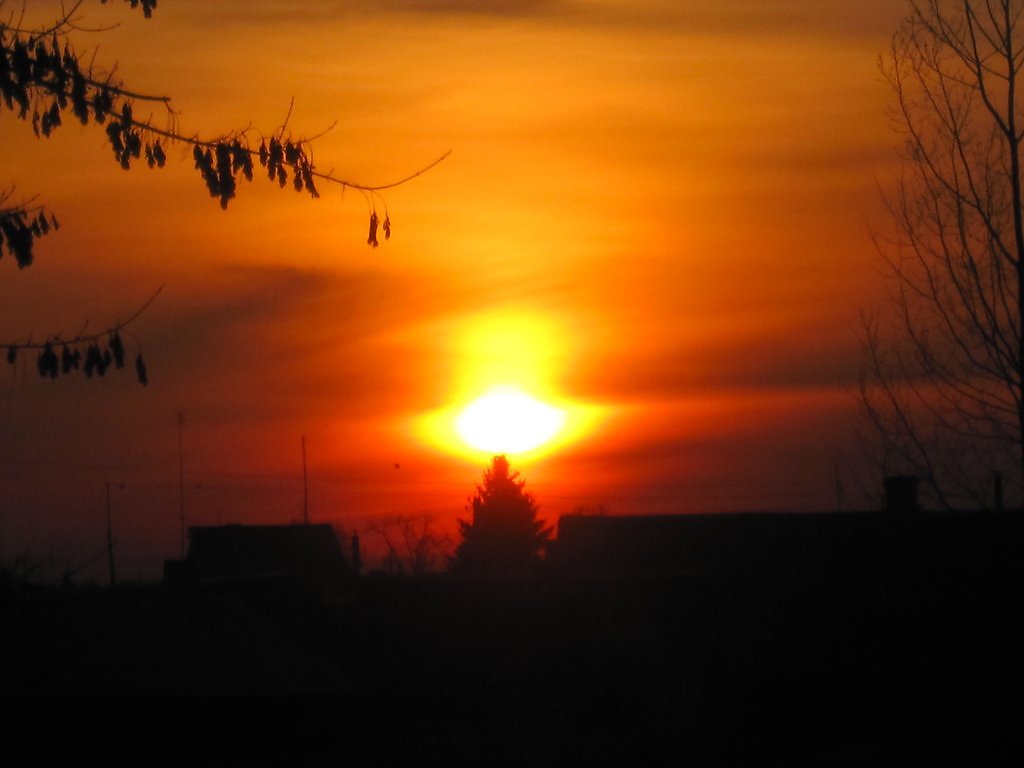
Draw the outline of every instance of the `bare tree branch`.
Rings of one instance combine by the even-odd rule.
[[[420,575],[441,570],[446,565],[453,543],[449,537],[437,531],[435,518],[428,514],[413,515],[391,515],[376,519],[368,525],[368,531],[380,539],[385,547],[384,569],[392,575]]]
[[[991,472],[1011,470],[1019,488],[1024,478],[1022,435],[1024,417],[1024,335],[1021,324],[1024,289],[1024,207],[1022,199],[1020,79],[1024,47],[1021,0],[924,0],[913,2],[881,67],[895,94],[894,122],[904,137],[904,173],[886,202],[897,235],[891,242],[878,241],[892,285],[886,326],[866,316],[862,324],[863,362],[860,398],[866,419],[883,446],[887,466],[919,475],[937,503],[948,507],[971,499],[982,505]]]
[[[5,110],[30,123],[37,138],[49,137],[70,115],[83,125],[102,125],[116,161],[126,170],[142,160],[152,169],[165,166],[168,144],[191,145],[194,164],[211,196],[218,198],[222,209],[236,196],[239,179],[252,180],[256,164],[265,169],[268,180],[319,197],[317,182],[365,192],[371,199],[371,230],[368,243],[376,248],[376,210],[372,202],[380,193],[412,181],[444,161],[449,152],[398,179],[372,184],[349,179],[318,169],[312,160],[311,139],[293,135],[287,128],[292,106],[283,124],[270,133],[260,133],[248,128],[210,137],[184,132],[177,124],[177,117],[167,96],[146,94],[127,87],[111,72],[101,72],[95,64],[84,64],[70,37],[81,28],[76,16],[80,3],[76,3],[49,25],[33,30],[12,21],[0,21],[0,115]],[[19,267],[31,264],[34,240],[46,232],[34,232],[32,237],[24,235],[26,213],[22,207],[0,208],[0,224],[17,231],[13,236],[4,231],[9,251],[14,241]],[[152,117],[139,117],[134,108],[136,101],[162,104],[167,122],[160,124]],[[156,5],[155,0],[125,0],[135,7],[141,7],[147,19]],[[391,217],[386,213],[382,224],[385,240],[391,236]]]
[[[102,126],[116,162],[127,171],[143,160],[150,169],[164,167],[169,144],[191,146],[194,165],[212,197],[224,208],[235,197],[240,179],[251,181],[258,164],[271,182],[319,197],[317,183],[333,184],[363,192],[370,204],[368,245],[378,247],[378,227],[389,240],[393,227],[385,204],[383,221],[379,220],[375,203],[382,200],[381,193],[416,179],[444,160],[449,153],[398,179],[376,184],[354,181],[318,169],[313,162],[311,138],[296,137],[288,130],[292,103],[282,125],[266,135],[248,127],[211,138],[182,131],[168,96],[147,94],[127,87],[112,70],[104,71],[78,54],[72,41],[75,33],[87,30],[78,14],[83,0],[61,7],[54,22],[34,27],[24,23],[25,7],[4,17],[5,1],[0,0],[0,118],[5,111],[30,124],[37,139],[47,138],[70,117],[85,126]],[[51,377],[77,369],[82,357],[79,347],[87,347],[83,369],[87,375],[103,374],[112,359],[121,368],[123,351],[120,333],[130,320],[109,327],[97,334],[65,337],[55,335],[38,344],[28,340],[0,342],[13,365],[25,351],[39,351],[37,363],[41,375]],[[21,269],[32,265],[37,241],[60,227],[56,216],[32,197],[15,202],[12,189],[0,193],[0,258],[7,252]],[[135,114],[137,102],[162,105],[165,122]],[[123,0],[150,18],[157,0]],[[135,361],[138,379],[146,384],[145,366],[140,353]],[[107,339],[107,348],[101,348],[100,339]],[[62,349],[60,365],[55,353]]]

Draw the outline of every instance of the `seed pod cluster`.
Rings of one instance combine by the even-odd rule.
[[[157,0],[125,0],[125,2],[129,3],[132,9],[141,8],[145,17],[146,18],[151,18],[153,10],[157,5]],[[109,0],[101,0],[101,4],[106,4]]]
[[[6,358],[9,365],[16,365],[21,349],[39,349],[36,359],[36,366],[40,377],[54,379],[59,375],[67,375],[74,371],[81,369],[87,378],[103,377],[110,368],[121,369],[125,367],[125,349],[119,333],[116,329],[108,334],[105,344],[101,345],[98,339],[94,338],[86,342],[70,342],[57,339],[46,342],[41,348],[37,345],[8,345]],[[144,385],[148,384],[148,375],[141,352],[136,355],[135,365],[137,380]],[[83,355],[80,346],[86,346]]]
[[[283,188],[288,182],[288,171],[291,170],[292,185],[297,192],[308,191],[313,198],[319,198],[319,191],[315,188],[313,166],[306,147],[303,142],[294,142],[290,140],[281,140],[273,136],[269,141],[263,139],[257,152],[260,165],[266,169],[269,180],[276,181]]]
[[[37,137],[48,137],[65,122],[68,111],[81,125],[96,124],[105,126],[105,135],[117,163],[126,170],[142,159],[151,168],[162,168],[167,160],[167,144],[176,141],[192,145],[195,165],[208,190],[224,209],[236,193],[239,175],[251,181],[257,159],[272,182],[320,197],[308,142],[285,137],[283,129],[254,148],[243,131],[211,142],[182,134],[173,127],[156,127],[152,117],[134,115],[133,104],[140,99],[108,73],[96,72],[89,63],[83,64],[68,40],[65,27],[59,24],[46,32],[35,32],[0,23],[0,118],[5,109],[30,122]],[[1,246],[5,246],[23,268],[32,262],[34,239],[46,230],[36,226],[37,220],[27,221],[19,212],[0,208]],[[156,6],[156,0],[123,0],[149,17]],[[383,224],[384,240],[390,237],[390,221],[385,217]],[[375,235],[367,239],[372,247],[379,245]],[[165,100],[158,97],[144,97],[158,103]],[[51,216],[42,217],[50,224],[56,225]]]
[[[75,51],[66,42],[62,47],[55,32],[48,45],[45,39],[2,27],[0,31],[0,105],[17,112],[18,119],[29,119],[30,110],[33,129],[37,136],[48,136],[63,123],[62,114],[68,108],[82,125],[92,121],[103,124],[116,105],[130,102],[111,79],[93,78],[90,71],[82,69]]]
[[[226,208],[229,200],[236,196],[236,178],[240,171],[247,180],[251,181],[253,176],[252,152],[238,139],[229,142],[222,142],[209,147],[197,145],[193,147],[193,157],[195,165],[207,186],[210,196],[219,198],[222,209]]]
[[[0,210],[0,258],[5,251],[14,257],[19,268],[25,268],[33,262],[34,240],[60,228],[59,223],[55,216],[47,213],[45,209],[30,211],[20,207]]]

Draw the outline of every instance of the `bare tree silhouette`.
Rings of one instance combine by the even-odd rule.
[[[269,181],[319,198],[318,184],[333,184],[363,192],[371,202],[368,245],[379,246],[378,228],[388,240],[392,230],[389,214],[379,219],[375,204],[382,192],[412,180],[442,161],[447,154],[403,178],[379,185],[364,184],[318,170],[311,157],[311,138],[294,136],[288,128],[291,107],[282,125],[267,135],[250,129],[234,130],[213,138],[187,132],[180,127],[169,96],[140,93],[129,88],[110,71],[82,58],[73,40],[84,29],[78,14],[85,0],[60,8],[54,23],[25,28],[18,13],[0,0],[0,117],[5,112],[31,125],[36,138],[47,138],[69,118],[87,126],[103,127],[115,161],[126,171],[143,162],[151,169],[164,167],[169,144],[191,145],[194,165],[209,193],[224,209],[236,194],[240,180],[252,181],[258,165]],[[77,368],[75,357],[82,358],[79,346],[86,346],[84,371],[104,371],[110,357],[117,362],[123,321],[86,337],[66,338],[52,337],[40,344],[21,340],[4,343],[9,361],[14,362],[21,350],[37,350],[40,375],[50,376]],[[57,216],[34,197],[16,200],[12,189],[0,192],[0,257],[7,252],[22,269],[33,263],[37,241],[59,227]],[[123,0],[150,18],[157,0]],[[156,105],[164,118],[139,115],[138,103]],[[140,382],[146,381],[143,365],[137,369]],[[100,357],[90,365],[94,345]],[[63,350],[61,364],[56,363],[57,350]],[[93,343],[106,338],[105,348]]]
[[[993,471],[1007,472],[1019,484],[1024,477],[1021,433],[1024,428],[1024,336],[1021,325],[1024,290],[1024,197],[1021,180],[1021,146],[1024,135],[1020,96],[1024,41],[1023,3],[1018,0],[927,0],[911,3],[910,12],[896,33],[881,67],[895,94],[894,123],[905,138],[902,175],[887,202],[897,235],[878,243],[891,277],[891,313],[864,315],[863,338],[865,351],[860,400],[875,437],[880,438],[884,471],[916,474],[941,506],[990,503]]]
[[[367,531],[383,540],[386,550],[384,569],[392,575],[419,575],[441,570],[453,543],[450,538],[436,530],[434,517],[429,514],[413,515],[390,515],[375,520],[367,526]]]
[[[529,571],[540,562],[542,550],[551,538],[552,528],[546,526],[538,517],[538,506],[532,494],[524,490],[525,483],[511,467],[507,458],[502,454],[493,458],[467,508],[472,514],[471,521],[458,520],[462,539],[452,560],[453,572],[473,574],[520,574]]]

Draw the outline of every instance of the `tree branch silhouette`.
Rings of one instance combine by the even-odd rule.
[[[65,375],[80,369],[89,379],[96,375],[102,378],[113,364],[115,370],[125,367],[125,351],[121,333],[150,307],[165,287],[161,285],[154,294],[128,317],[95,333],[88,333],[85,327],[72,337],[57,333],[50,336],[43,342],[24,341],[5,343],[7,363],[14,366],[23,352],[37,351],[36,366],[40,376],[44,378],[55,378],[61,374]],[[137,378],[142,385],[148,384],[148,375],[141,348],[136,355],[134,364]]]
[[[441,569],[451,547],[450,539],[436,530],[434,516],[427,514],[413,515],[390,515],[373,520],[366,528],[369,532],[380,538],[386,549],[384,564],[385,570],[391,575],[420,575]]]
[[[993,472],[1009,472],[1018,485],[1024,480],[1024,331],[1024,192],[1021,177],[1022,132],[1019,93],[1024,65],[1024,4],[1018,0],[928,0],[911,3],[911,11],[893,38],[891,50],[880,66],[894,92],[893,122],[904,137],[903,173],[886,202],[896,235],[879,244],[892,284],[886,325],[866,314],[862,327],[864,362],[860,399],[870,425],[881,440],[887,470],[918,475],[941,507],[966,503],[985,506]]]
[[[331,184],[365,193],[370,203],[368,244],[377,248],[379,226],[388,240],[393,227],[386,206],[383,222],[378,219],[375,202],[381,192],[398,187],[428,172],[447,157],[449,152],[401,178],[377,184],[354,181],[317,168],[312,157],[312,139],[293,135],[288,128],[292,104],[282,125],[269,134],[259,133],[250,127],[211,138],[181,130],[170,97],[143,93],[127,87],[112,70],[104,72],[94,63],[85,63],[71,41],[73,33],[87,31],[78,15],[84,0],[79,0],[68,8],[63,8],[53,23],[35,28],[23,24],[25,8],[16,22],[13,14],[0,22],[0,118],[5,111],[30,124],[36,137],[44,140],[70,119],[84,126],[102,126],[116,162],[127,171],[142,163],[152,169],[165,167],[169,145],[191,146],[194,166],[210,194],[224,210],[236,195],[240,180],[253,181],[257,165],[270,182],[319,198],[318,184]],[[22,270],[33,263],[37,241],[60,227],[55,214],[33,196],[16,202],[13,188],[0,194],[0,258],[7,252]],[[100,363],[94,360],[100,335],[109,338],[108,350],[118,364],[116,351],[124,324],[115,325],[92,337],[52,338],[40,345],[27,341],[5,343],[9,361],[16,362],[20,350],[40,350],[39,373],[50,377],[74,367],[75,347],[87,344],[85,374],[104,373],[106,356],[101,349]],[[165,123],[152,116],[140,117],[135,108],[139,102],[163,106]],[[157,0],[123,0],[150,19]],[[72,350],[59,367],[53,363],[54,346]],[[140,380],[146,383],[145,368],[139,355],[137,371]]]
[[[74,20],[79,2],[48,27],[34,31],[0,20],[0,107],[31,123],[35,136],[46,139],[70,116],[83,125],[103,125],[116,162],[126,171],[142,160],[150,168],[161,168],[166,164],[168,144],[191,145],[194,165],[212,197],[217,197],[223,209],[236,194],[239,180],[252,181],[256,164],[263,168],[269,181],[320,197],[316,182],[328,183],[374,195],[406,183],[426,173],[449,156],[447,152],[426,165],[398,179],[376,184],[359,182],[317,169],[313,162],[310,139],[290,134],[286,122],[269,134],[259,134],[248,128],[210,138],[181,131],[169,96],[146,94],[128,88],[111,72],[103,75],[94,64],[84,65],[68,37],[79,29]],[[31,264],[34,241],[47,232],[31,228],[26,207],[17,205],[0,209],[0,223],[6,224],[9,251],[15,254],[20,268]],[[167,125],[160,126],[153,118],[137,116],[134,106],[137,101],[161,104],[166,111]],[[142,8],[148,19],[156,3],[144,1],[130,4]],[[372,210],[369,245],[377,246]],[[386,216],[384,224],[385,240],[391,236],[390,216]],[[26,226],[33,231],[31,238],[25,235]]]

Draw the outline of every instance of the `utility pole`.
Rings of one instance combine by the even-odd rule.
[[[303,435],[301,439],[302,451],[303,481],[303,517],[305,525],[309,525],[308,496],[308,479],[307,472],[306,449],[306,439]]]

